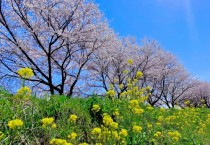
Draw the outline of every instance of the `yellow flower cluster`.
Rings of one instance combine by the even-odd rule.
[[[119,110],[117,108],[113,113],[113,114],[115,117],[120,115]]]
[[[134,100],[130,100],[129,104],[129,108],[131,108],[134,114],[139,115],[140,115],[145,111],[143,109],[139,108],[139,100],[135,99]]]
[[[110,144],[125,144],[130,143],[129,139],[132,138],[133,140],[132,144],[143,144],[146,142],[153,144],[182,144],[185,139],[185,136],[187,136],[187,128],[193,131],[195,137],[200,137],[200,141],[204,138],[209,134],[210,116],[201,117],[199,113],[202,112],[202,108],[192,108],[188,107],[185,109],[173,109],[175,110],[170,109],[153,107],[144,102],[151,96],[146,93],[152,89],[148,87],[140,89],[136,85],[138,80],[137,79],[142,77],[143,73],[137,71],[135,79],[128,79],[128,84],[125,85],[127,88],[126,92],[123,92],[127,98],[117,99],[113,99],[114,105],[108,104],[109,109],[105,108],[104,109],[98,104],[93,104],[91,107],[91,111],[95,113],[100,111],[101,112],[111,112],[111,115],[107,113],[103,113],[102,124],[100,120],[94,120],[94,122],[90,119],[85,118],[88,123],[84,125],[88,125],[92,123],[93,126],[98,125],[91,130],[87,129],[87,134],[84,133],[81,127],[82,120],[77,122],[78,118],[75,114],[70,115],[68,119],[71,123],[65,125],[58,129],[58,132],[54,130],[45,130],[45,132],[52,131],[50,136],[57,137],[64,135],[63,129],[71,127],[70,129],[76,131],[82,135],[79,135],[75,132],[70,132],[66,138],[60,139],[52,139],[49,144],[58,145],[71,145],[71,143],[81,145],[87,145],[87,143],[80,143],[86,141],[91,144],[100,145],[109,143]],[[53,128],[56,127],[53,116],[49,118],[43,118],[41,121],[43,127],[49,126]],[[116,95],[113,86],[110,86],[110,90],[106,94],[113,97]],[[18,127],[22,123],[11,123],[11,122],[7,125],[12,129]],[[0,132],[0,140],[4,136],[2,132]],[[24,91],[20,91],[16,94],[23,94]],[[145,112],[143,117],[139,116],[144,112]],[[121,89],[124,86],[118,84]],[[127,128],[126,125],[130,125],[128,124],[133,124]],[[78,122],[78,124],[70,124]],[[85,135],[89,138],[84,138]],[[146,126],[140,126],[141,124]]]
[[[128,74],[130,72],[128,70],[124,70],[123,72],[124,74]]]
[[[139,108],[134,108],[133,110],[134,114],[139,115],[140,115],[145,111],[143,109]]]
[[[106,127],[102,126],[102,130],[101,134],[102,138],[110,140],[108,139],[112,136],[111,135],[112,132]]]
[[[94,127],[91,133],[93,135],[100,135],[101,133],[101,128],[96,127],[95,129]]]
[[[108,95],[106,96],[112,97],[110,98],[115,97],[115,93],[116,94],[114,90],[108,90],[106,94]]]
[[[158,119],[159,122],[161,122],[165,119],[164,118],[163,116],[159,116]]]
[[[93,105],[91,110],[94,112],[99,112],[100,108],[100,106],[96,104]]]
[[[137,71],[136,75],[136,79],[138,79],[142,78],[143,74],[141,71]]]
[[[134,59],[128,59],[127,62],[129,65],[132,65],[134,61],[132,60]]]
[[[31,89],[29,87],[25,86],[21,88],[17,91],[16,96],[17,98],[22,99],[28,100],[31,95]]]
[[[106,127],[102,126],[101,137],[100,135],[101,138],[105,143],[110,141],[111,140],[120,141],[118,140],[123,139],[122,137],[121,139],[117,131],[115,130],[110,129]]]
[[[157,131],[154,135],[154,137],[158,138],[162,136],[162,133],[159,131]]]
[[[118,123],[117,123],[113,121],[113,122],[110,123],[110,128],[113,129],[117,129],[118,127]]]
[[[117,131],[112,131],[111,134],[116,140],[120,140],[120,137]]]
[[[124,85],[122,84],[120,84],[119,87],[121,89],[123,89]]]
[[[210,124],[210,114],[208,114],[207,117],[206,122]]]
[[[162,125],[160,124],[162,123],[158,122],[156,123],[155,123],[157,127],[160,127]]]
[[[173,115],[171,116],[170,116],[166,118],[165,119],[166,123],[173,123],[176,118],[177,117]]]
[[[55,145],[74,145],[72,143],[68,143],[65,139],[52,139],[50,142],[50,144]]]
[[[132,129],[132,130],[134,133],[138,133],[142,131],[142,127],[140,126],[134,125]]]
[[[189,105],[190,103],[189,99],[188,101],[187,99],[184,103],[185,105]]]
[[[137,100],[131,100],[129,103],[130,107],[132,108],[139,107],[139,101]]]
[[[127,84],[125,86],[127,87],[126,90],[122,90],[124,91],[120,93],[120,98],[124,98],[130,100],[131,100],[131,105],[130,105],[131,107],[133,102],[135,107],[136,102],[138,102],[138,104],[144,104],[148,99],[150,95],[150,91],[151,87],[147,86],[146,88],[140,88],[138,84],[139,79],[142,78],[143,74],[141,71],[137,71],[136,75],[134,79],[128,78],[127,79]]]
[[[172,131],[174,132],[170,131],[169,130],[168,134],[172,139],[174,141],[179,141],[180,137],[181,139],[181,134],[177,131]]]
[[[45,128],[48,126],[52,126],[50,127],[55,128],[58,126],[54,123],[54,118],[52,117],[48,118],[44,118],[41,120],[42,124],[42,127]]]
[[[120,136],[123,137],[127,137],[128,135],[128,133],[126,129],[121,129],[121,131],[119,133]]]
[[[112,121],[113,123],[113,118],[112,120],[111,116],[107,115],[109,114],[104,113],[103,122],[106,126],[109,126]]]
[[[69,122],[74,123],[76,123],[78,117],[74,114],[73,114],[69,116]]]
[[[151,106],[147,106],[147,108],[145,109],[149,110],[153,110],[153,107]]]
[[[164,108],[160,108],[160,112],[165,112],[167,110]]]
[[[202,123],[200,123],[198,127],[197,125],[198,133],[199,134],[204,135],[207,128],[206,124]]]
[[[117,129],[118,127],[118,123],[113,121],[113,120],[110,115],[109,115],[105,113],[103,118],[103,122],[105,126],[110,127],[112,129]]]
[[[34,76],[33,70],[29,68],[22,68],[17,71],[17,72],[20,77],[26,79],[30,78]]]
[[[14,119],[16,120],[12,120],[7,123],[9,124],[7,124],[10,129],[13,129],[23,126],[23,121],[19,119]]]
[[[149,124],[148,122],[147,127],[149,130],[152,129],[153,126],[150,122]]]
[[[68,137],[69,139],[74,140],[76,139],[77,135],[77,133],[73,132],[69,134]]]
[[[43,118],[41,121],[43,124],[50,125],[54,122],[54,118],[52,117],[48,118]]]
[[[150,91],[152,88],[149,86],[148,85],[145,89],[148,91]]]

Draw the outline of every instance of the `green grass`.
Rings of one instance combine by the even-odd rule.
[[[210,115],[208,120],[208,114],[210,114],[210,110],[205,108],[167,109],[153,108],[147,105],[139,103],[136,107],[129,106],[129,100],[123,99],[124,100],[118,99],[112,100],[108,98],[91,97],[89,98],[68,98],[64,96],[51,96],[50,99],[40,99],[32,97],[27,102],[19,102],[11,95],[5,91],[1,90],[0,93],[0,131],[4,133],[4,135],[0,140],[0,144],[5,145],[14,145],[18,144],[29,145],[36,145],[41,144],[48,145],[51,139],[56,138],[60,138],[77,145],[83,142],[90,144],[100,143],[110,145],[116,144],[151,145],[155,144],[166,145],[176,144],[177,145],[208,145],[210,141]],[[118,123],[118,127],[116,130],[106,126],[103,122],[104,112],[110,115],[114,121]],[[47,127],[43,129],[41,120],[47,117],[53,117],[57,126],[56,128]],[[9,121],[14,119],[20,119],[24,122],[23,126],[16,129],[10,129],[7,125]],[[128,136],[117,139],[113,134],[115,131],[120,137],[119,133],[122,129],[126,129],[128,133]],[[91,132],[94,127],[99,127],[102,131],[100,137],[92,134]],[[72,123],[68,121],[69,117],[72,113],[78,116],[76,123]],[[76,132],[78,135],[75,141],[70,139],[67,137],[71,132]],[[174,132],[177,131],[181,134],[177,140],[168,134],[170,132]],[[138,133],[134,133],[132,129],[134,125],[142,126],[142,130]],[[137,115],[133,112],[134,108],[140,108],[144,110],[143,114]],[[94,104],[98,104],[100,107],[100,112],[93,112],[91,109]],[[119,110],[119,116],[113,115],[116,110]],[[161,135],[156,136],[157,132],[161,132]]]

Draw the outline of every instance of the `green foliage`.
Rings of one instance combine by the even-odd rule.
[[[27,101],[21,103],[16,101],[11,95],[4,93],[0,98],[0,131],[5,135],[0,139],[0,143],[5,145],[10,144],[22,144],[20,143],[29,144],[49,144],[51,139],[58,138],[64,139],[73,144],[78,144],[84,142],[91,144],[101,143],[104,144],[157,144],[172,144],[176,145],[185,144],[208,144],[210,141],[210,114],[210,110],[203,108],[168,109],[160,108],[156,108],[140,103],[136,106],[132,106],[131,101],[124,99],[114,99],[94,97],[86,98],[68,98],[64,96],[52,96],[49,98],[40,99],[32,97]],[[25,123],[16,129],[10,129],[8,125],[9,120],[20,119]],[[56,128],[51,127],[51,126],[43,128],[41,120],[48,117],[53,117]],[[115,122],[118,124],[117,128],[113,129],[105,124],[103,120],[104,118],[104,113],[111,117],[110,122]],[[100,138],[93,135],[92,130],[97,127],[101,129]],[[128,136],[117,138],[116,134],[120,136],[121,129],[127,129]],[[73,114],[77,116],[76,122],[74,123],[69,122],[69,116]],[[143,129],[137,133],[133,133],[133,126],[138,125]],[[91,109],[94,104],[100,105],[100,111],[95,112]],[[78,135],[75,140],[68,138],[69,134],[74,132]],[[137,107],[144,111],[140,114],[135,114],[134,109]]]

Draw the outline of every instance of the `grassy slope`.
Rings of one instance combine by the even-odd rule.
[[[29,102],[21,103],[13,100],[11,95],[9,95],[5,92],[1,92],[0,99],[0,130],[5,134],[0,141],[1,144],[16,144],[20,143],[33,145],[42,143],[45,144],[49,144],[49,141],[53,138],[60,138],[65,139],[73,144],[78,144],[82,142],[86,142],[90,144],[95,144],[99,142],[105,144],[123,144],[123,139],[129,144],[175,144],[179,145],[202,144],[207,145],[210,141],[210,122],[207,115],[210,111],[204,108],[196,109],[192,108],[182,109],[184,110],[154,108],[141,104],[138,106],[145,111],[140,115],[133,114],[134,107],[129,108],[129,101],[125,100],[111,100],[105,97],[104,99],[95,97],[85,99],[79,98],[75,98],[69,99],[63,96],[52,96],[50,100],[46,99],[41,99],[31,98]],[[102,127],[103,123],[103,113],[107,113],[112,116],[113,120],[119,124],[117,129],[113,129],[106,132],[106,129]],[[46,117],[54,117],[57,128],[53,128],[49,127],[44,129],[42,127],[41,119]],[[18,129],[14,130],[9,129],[7,125],[8,121],[16,118],[21,119],[24,123],[24,125]],[[119,133],[121,129],[128,129],[128,137],[122,137],[118,140],[112,134],[115,130]],[[102,131],[100,139],[97,137],[92,135],[91,132],[94,127],[100,127]],[[70,114],[76,114],[78,118],[75,124],[69,122],[68,119]],[[170,132],[178,131],[181,135],[176,142],[173,137],[168,134]],[[131,128],[135,125],[142,126],[142,131],[139,133],[134,133]],[[71,140],[66,137],[72,132],[76,132],[78,136],[76,140]],[[101,108],[99,112],[95,113],[91,110],[93,104],[98,104]],[[112,114],[117,111],[121,114],[118,117]],[[158,132],[162,133],[159,135],[155,134]]]

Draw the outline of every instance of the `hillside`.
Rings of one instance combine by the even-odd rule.
[[[131,100],[125,99],[115,99],[94,97],[86,98],[68,98],[64,96],[53,96],[42,99],[38,99],[34,97],[30,97],[29,101],[19,102],[12,96],[1,90],[0,101],[0,132],[0,142],[5,145],[12,144],[19,144],[30,145],[41,144],[68,145],[73,144],[77,145],[94,144],[103,144],[107,145],[120,144],[155,144],[159,145],[166,144],[182,145],[193,144],[202,144],[207,145],[210,141],[210,110],[203,108],[197,108],[173,109],[157,108],[147,105],[136,99]]]

